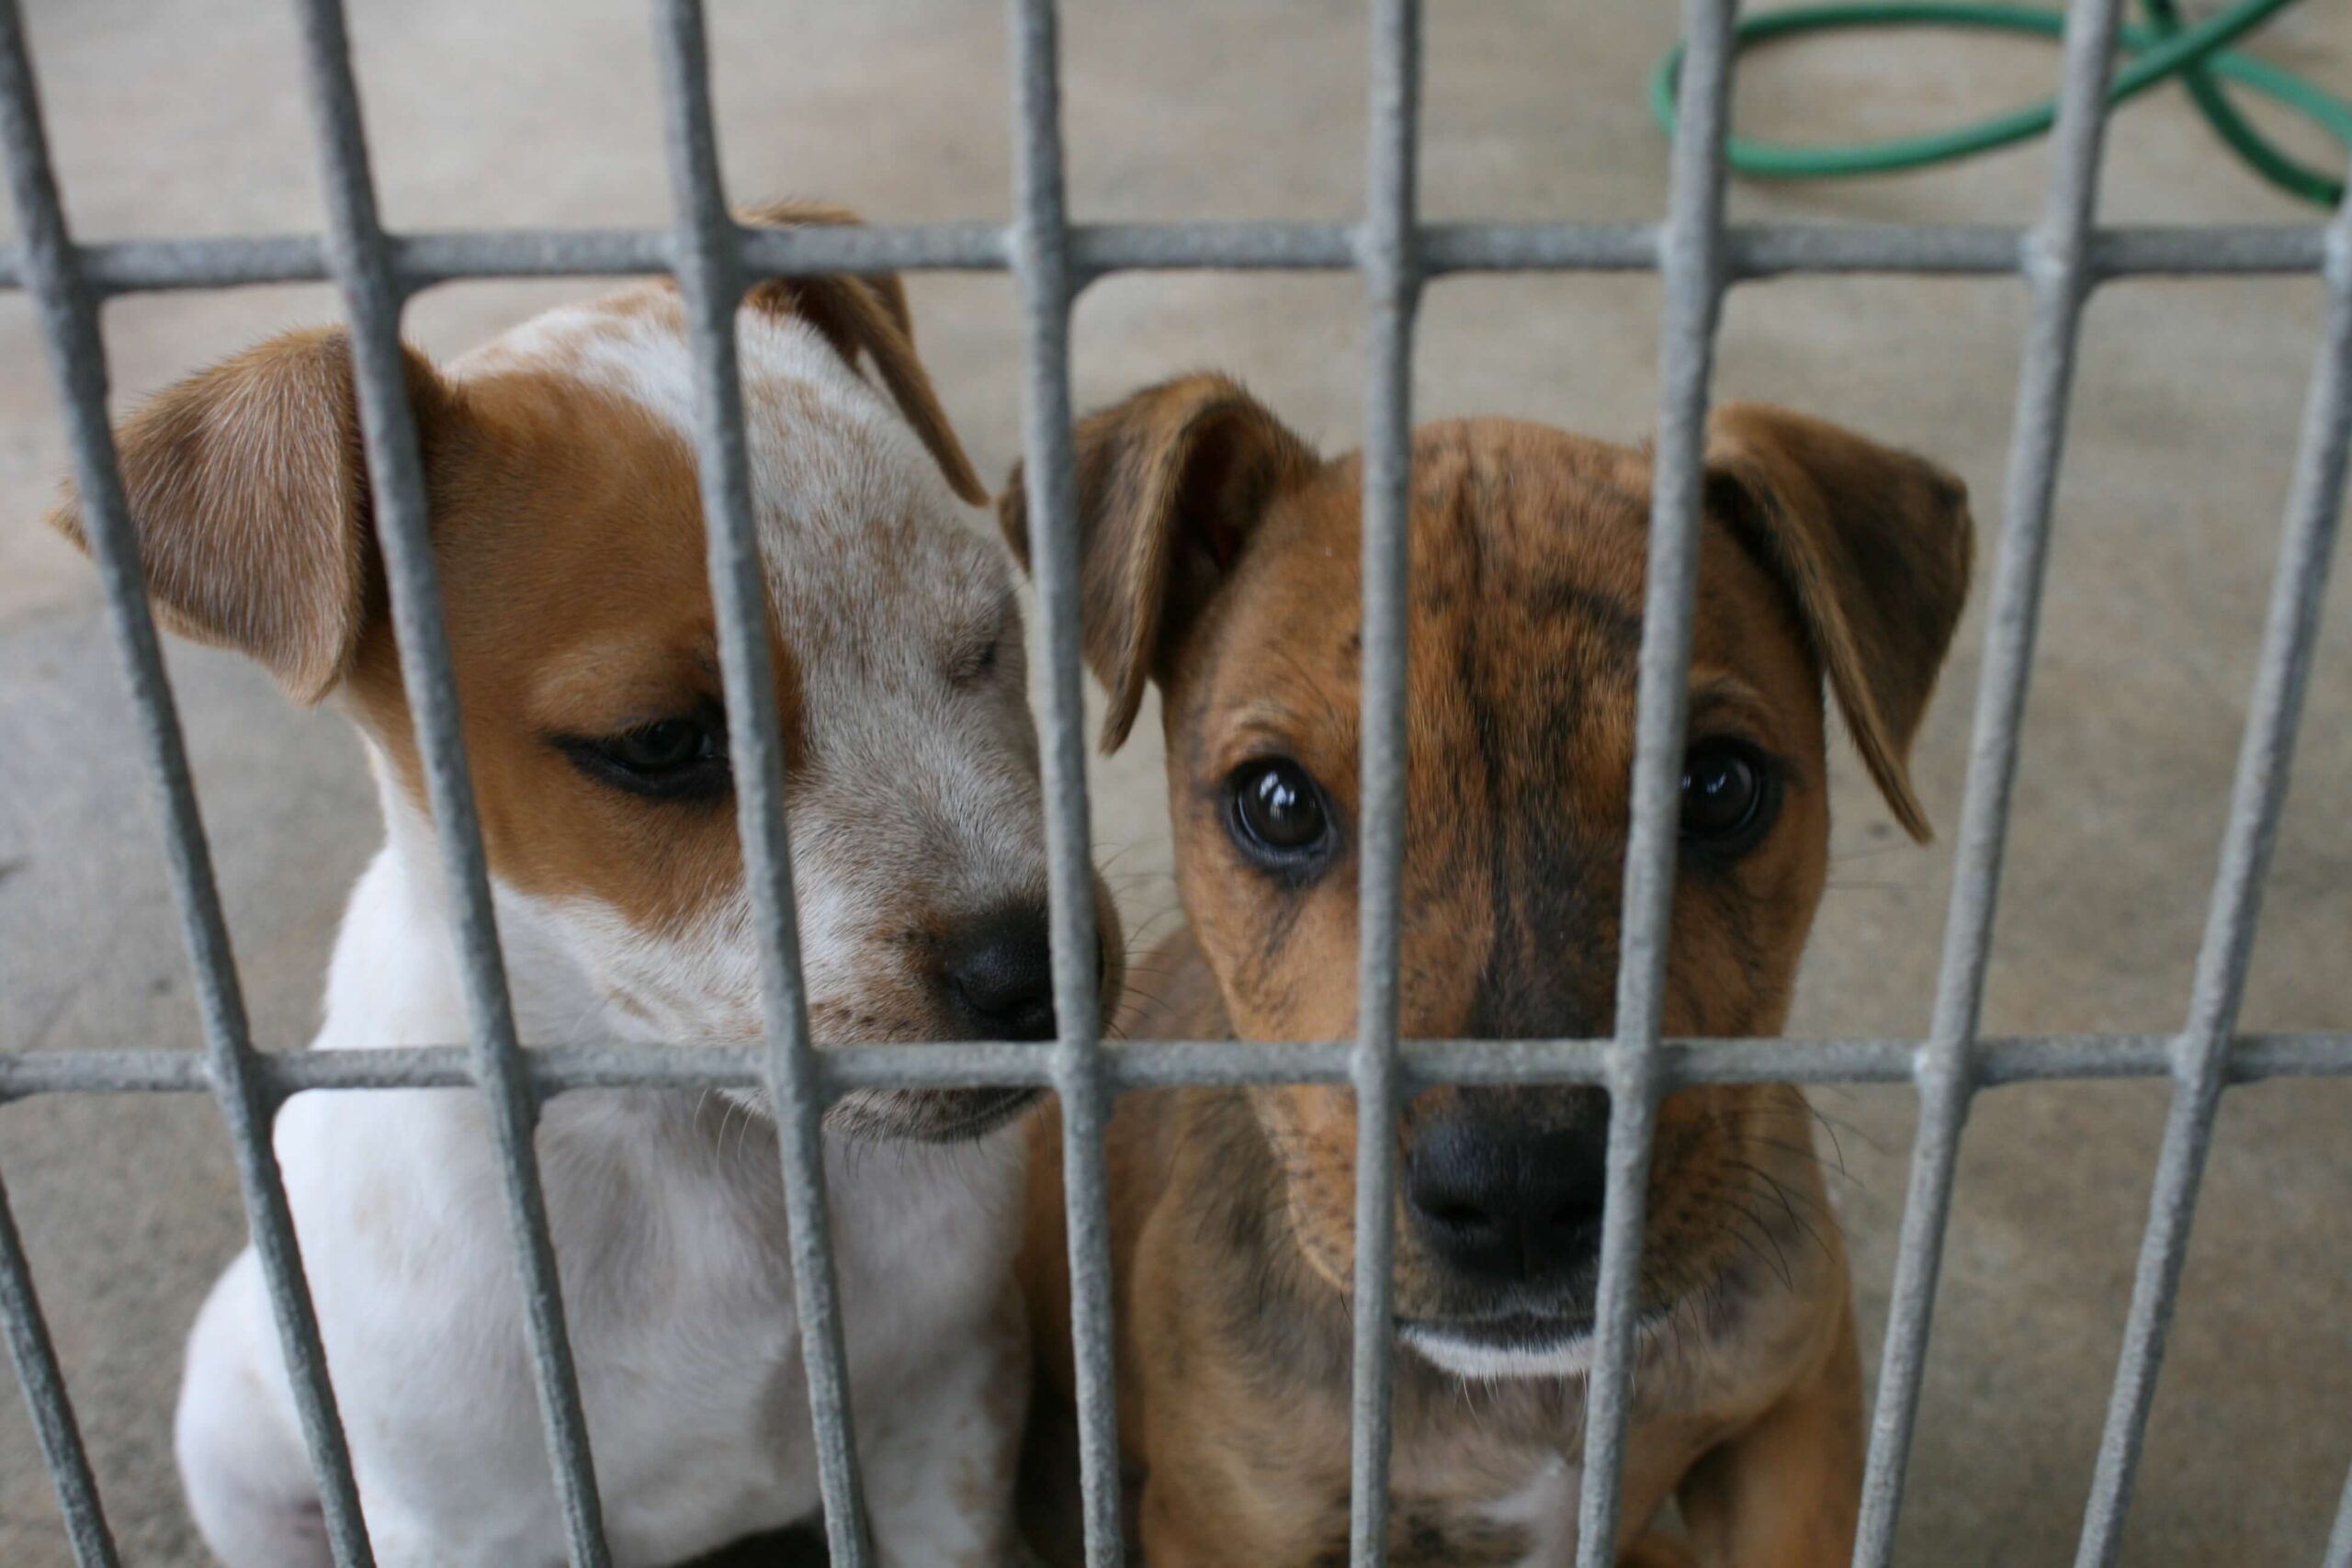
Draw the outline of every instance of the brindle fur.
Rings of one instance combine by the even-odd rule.
[[[1343,1039],[1355,1029],[1361,460],[1322,460],[1229,380],[1198,375],[1143,392],[1080,426],[1079,478],[1088,656],[1111,694],[1106,747],[1124,738],[1148,679],[1161,685],[1179,886],[1190,925],[1132,973],[1124,1030],[1136,1038]],[[1606,1036],[1612,1020],[1650,481],[1646,454],[1528,424],[1487,419],[1427,426],[1415,438],[1399,1028],[1407,1038]],[[1296,1086],[1138,1093],[1117,1106],[1108,1149],[1128,1527],[1152,1564],[1319,1564],[1346,1559],[1354,1107],[1345,1088]],[[1928,463],[1781,410],[1726,408],[1713,424],[1691,668],[1690,735],[1737,734],[1777,759],[1786,787],[1770,836],[1736,862],[1686,853],[1677,886],[1664,1026],[1672,1035],[1766,1035],[1779,1030],[1826,870],[1825,681],[1896,816],[1926,832],[1903,762],[1966,592],[1972,532],[1960,483]],[[1713,1086],[1680,1090],[1661,1106],[1650,1177],[1622,1561],[1791,1566],[1842,1561],[1850,1548],[1860,1468],[1860,1399],[1847,1269],[1801,1094],[1787,1086]],[[1558,1562],[1571,1548],[1585,1388],[1575,1375],[1467,1381],[1401,1348],[1396,1356],[1392,1559],[1401,1563]],[[1049,1561],[1077,1561],[1058,1122],[1037,1122],[1025,1269],[1044,1379],[1026,1481],[1031,1532]],[[1223,822],[1225,782],[1238,765],[1272,753],[1303,762],[1334,802],[1341,849],[1311,884],[1272,878],[1239,857]],[[1431,1115],[1474,1108],[1539,1126],[1600,1125],[1608,1101],[1595,1088],[1437,1089],[1414,1095],[1397,1130],[1400,1159]],[[1399,1318],[1447,1318],[1477,1307],[1399,1215],[1395,1264]],[[1669,1494],[1680,1501],[1689,1545],[1651,1530]],[[1016,550],[1023,505],[1017,469],[1001,506]],[[1589,1307],[1591,1265],[1569,1292]]]

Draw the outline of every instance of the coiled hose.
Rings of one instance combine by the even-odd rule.
[[[2270,98],[2317,124],[2352,152],[2352,106],[2295,73],[2226,47],[2297,0],[2243,0],[2191,28],[2183,25],[2174,0],[2143,0],[2145,23],[2122,27],[2120,39],[2131,57],[2116,73],[2108,96],[2118,105],[2177,75],[2207,122],[2240,158],[2270,184],[2307,201],[2332,209],[2343,199],[2346,179],[2292,158],[2251,126],[2230,102],[2221,85],[2224,80]],[[1726,144],[1729,165],[1743,175],[1790,180],[1833,178],[1924,168],[1980,154],[2046,133],[2057,116],[2053,98],[1940,132],[1890,140],[1838,144],[1793,145],[1732,136]],[[1898,27],[1927,27],[2063,36],[2064,11],[2032,6],[1938,0],[1895,3],[1811,5],[1750,17],[1736,26],[1734,51],[1799,34]],[[1679,42],[1656,69],[1650,82],[1651,109],[1670,140],[1677,130],[1673,101],[1684,47]]]

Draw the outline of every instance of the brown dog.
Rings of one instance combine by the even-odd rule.
[[[1161,685],[1179,886],[1192,928],[1136,969],[1125,1029],[1135,1038],[1335,1039],[1355,1031],[1361,460],[1324,460],[1231,381],[1204,374],[1159,386],[1085,421],[1077,434],[1087,655],[1110,694],[1106,747],[1130,729],[1147,679]],[[1430,425],[1415,435],[1400,1032],[1407,1037],[1602,1037],[1611,1032],[1650,487],[1645,453],[1522,423],[1484,420]],[[1973,537],[1962,485],[1932,464],[1784,411],[1736,405],[1711,428],[1666,1030],[1681,1036],[1770,1035],[1780,1028],[1826,866],[1824,679],[1896,818],[1926,835],[1904,761],[1966,594]],[[1345,1561],[1355,1107],[1344,1087],[1138,1093],[1120,1103],[1109,1142],[1122,1418],[1133,1530],[1152,1566]],[[1671,1494],[1702,1562],[1752,1568],[1844,1562],[1851,1548],[1861,1456],[1860,1384],[1846,1264],[1797,1089],[1729,1085],[1683,1089],[1661,1108],[1648,1197],[1622,1560],[1679,1563],[1689,1552],[1650,1528]],[[1429,1089],[1410,1099],[1400,1125],[1392,1560],[1401,1564],[1564,1563],[1572,1559],[1609,1101],[1600,1088]],[[1057,1128],[1040,1118],[1025,1267],[1042,1351],[1044,1423],[1032,1437],[1031,1518],[1042,1550],[1066,1549],[1070,1466],[1051,1424],[1069,1420],[1069,1357]],[[1017,551],[1024,506],[1017,470],[1001,511]]]

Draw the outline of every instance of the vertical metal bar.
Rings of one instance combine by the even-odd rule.
[[[2346,491],[2347,449],[2352,447],[2352,199],[2347,199],[2331,233],[2327,317],[2312,386],[2227,826],[2194,978],[2187,1024],[2174,1049],[2175,1092],[2159,1157],[2122,1346],[2076,1561],[2079,1568],[2114,1562],[2181,1274],[2284,797]]]
[[[1123,1560],[1112,1299],[1103,1142],[1110,1106],[1099,1037],[1098,931],[1093,896],[1082,702],[1081,640],[1069,335],[1073,287],[1064,186],[1057,17],[1054,0],[1013,0],[1010,33],[1016,100],[1012,265],[1023,295],[1025,343],[1024,452],[1027,474],[1029,550],[1048,681],[1042,739],[1050,882],[1051,938],[1057,1038],[1053,1076],[1062,1111],[1075,1374],[1086,1551],[1091,1568],[1110,1568]]]
[[[1372,12],[1366,210],[1358,259],[1367,291],[1367,385],[1363,467],[1358,1038],[1351,1066],[1357,1112],[1351,1438],[1351,1554],[1356,1565],[1380,1565],[1386,1556],[1392,1386],[1394,1213],[1401,1071],[1397,1055],[1399,928],[1408,753],[1405,700],[1408,651],[1413,326],[1420,283],[1416,228],[1421,14],[1418,0],[1376,0]]]
[[[2348,1472],[2346,1485],[2323,1561],[2323,1568],[2352,1568],[2352,1473]]]
[[[735,318],[744,288],[738,259],[739,232],[726,208],[709,93],[707,39],[700,0],[662,0],[657,27],[677,225],[674,259],[696,366],[696,446],[745,874],[761,935],[763,1002],[767,1026],[763,1072],[777,1126],[796,1298],[831,1562],[844,1568],[866,1562],[871,1555],[856,1452],[822,1164],[822,1097],[810,1040],[799,944],[766,603],[745,438]]]
[[[2044,217],[2026,241],[2021,264],[2032,293],[2032,314],[2021,365],[2004,500],[2005,522],[1994,581],[1943,955],[1929,1037],[1917,1064],[1918,1124],[1870,1447],[1855,1559],[1856,1568],[1877,1568],[1891,1555],[1917,1407],[1961,1134],[1974,1086],[1975,1042],[2047,558],[2052,511],[2075,362],[2079,324],[2091,281],[2086,263],[2107,114],[2105,94],[2117,33],[2119,0],[2075,0],[2066,20],[2063,86]]]
[[[321,149],[330,262],[344,296],[378,535],[391,591],[391,609],[404,687],[413,712],[459,952],[477,1078],[489,1108],[515,1249],[542,1417],[573,1561],[581,1568],[601,1568],[608,1561],[586,1427],[560,1295],[559,1273],[532,1141],[539,1109],[520,1053],[503,964],[437,583],[423,468],[399,333],[401,304],[378,216],[341,0],[300,0],[306,83]]]
[[[1660,1090],[1657,1064],[1670,942],[1693,600],[1697,571],[1707,412],[1715,336],[1725,283],[1723,223],[1736,0],[1685,0],[1682,27],[1688,42],[1679,85],[1679,124],[1659,263],[1666,297],[1661,325],[1661,383],[1638,691],[1638,724],[1625,876],[1615,1036],[1610,1056],[1611,1116],[1600,1270],[1594,1312],[1595,1356],[1589,1380],[1578,1548],[1580,1568],[1605,1568],[1615,1562],[1651,1146]]]
[[[75,1415],[34,1287],[30,1269],[5,1190],[0,1190],[0,1321],[4,1321],[10,1353],[50,1472],[71,1546],[80,1568],[114,1568],[119,1557],[105,1517]]]
[[[353,1472],[290,1213],[268,1136],[276,1105],[260,1075],[169,683],[164,671],[107,411],[107,369],[96,310],[66,226],[40,112],[37,89],[16,0],[0,0],[0,138],[4,138],[27,282],[35,299],[73,453],[82,525],[98,572],[165,839],[167,866],[191,963],[204,1036],[207,1069],[231,1139],[239,1182],[335,1559],[345,1568],[367,1568],[372,1562]]]

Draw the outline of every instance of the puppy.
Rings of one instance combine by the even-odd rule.
[[[694,369],[677,294],[663,282],[540,316],[442,368],[408,355],[448,633],[516,1015],[526,1043],[752,1041],[763,1037],[758,943],[740,858],[692,433]],[[1037,759],[1012,569],[962,505],[987,499],[915,355],[903,290],[884,277],[767,282],[739,314],[746,425],[813,1028],[823,1042],[1046,1038],[1053,1032]],[[121,459],[150,591],[167,625],[258,659],[300,704],[333,703],[356,724],[380,792],[388,840],[355,888],[334,955],[319,1050],[449,1044],[468,1038],[455,939],[374,538],[346,341],[326,330],[282,336],[161,394],[119,431]],[[818,1496],[773,1125],[763,1098],[646,1091],[566,1094],[547,1105],[537,1142],[615,1562],[668,1564],[817,1512]],[[497,1158],[475,1093],[306,1093],[287,1105],[275,1134],[379,1562],[419,1568],[527,1568],[568,1560],[535,1397]],[[874,1536],[885,1562],[997,1564],[1004,1559],[1028,1353],[1012,1275],[1023,1179],[1018,1093],[860,1093],[836,1108],[829,1125],[898,1142],[826,1148],[836,1257]],[[211,1549],[235,1568],[327,1563],[320,1511],[256,1259],[232,1263],[194,1325],[175,1448],[195,1516]],[[774,209],[765,221],[853,221],[826,209]]]
[[[1178,881],[1190,928],[1145,964],[1124,1027],[1135,1038],[1339,1039],[1356,1031],[1361,459],[1325,460],[1228,379],[1202,374],[1146,391],[1081,424],[1077,466],[1088,656],[1109,693],[1106,748],[1126,736],[1148,681],[1160,687]],[[1414,436],[1400,1025],[1404,1037],[1589,1038],[1612,1032],[1651,475],[1645,452],[1493,418],[1429,425]],[[1734,406],[1711,425],[1665,1030],[1677,1036],[1770,1035],[1781,1027],[1826,870],[1825,682],[1895,817],[1926,835],[1904,761],[1967,592],[1973,534],[1961,483],[1929,463],[1777,408]],[[1343,1086],[1180,1089],[1125,1097],[1108,1134],[1122,1421],[1133,1531],[1152,1565],[1337,1563],[1347,1557],[1355,1105]],[[1860,1385],[1846,1260],[1826,1201],[1804,1101],[1792,1087],[1705,1086],[1675,1093],[1660,1110],[1648,1192],[1621,1562],[1815,1568],[1850,1553],[1861,1458]],[[1599,1087],[1418,1088],[1398,1126],[1392,1562],[1566,1564],[1573,1559],[1610,1101]],[[1040,1547],[1069,1552],[1069,1315],[1056,1130],[1037,1124],[1025,1271],[1043,1355],[1031,1486]],[[1690,1547],[1651,1530],[1668,1496],[1679,1499]],[[1018,549],[1019,475],[1001,513]]]

